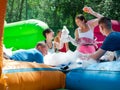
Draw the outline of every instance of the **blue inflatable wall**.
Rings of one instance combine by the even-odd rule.
[[[70,90],[120,90],[120,74],[119,70],[118,73],[116,70],[116,72],[114,71],[110,71],[98,70],[99,71],[91,70],[75,69],[73,70],[72,70],[66,74],[66,88]]]

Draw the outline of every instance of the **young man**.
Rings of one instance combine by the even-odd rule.
[[[43,63],[43,56],[45,56],[47,54],[48,50],[48,49],[45,43],[43,42],[41,42],[37,44],[36,47],[37,48],[26,50],[19,50],[14,53],[10,58],[10,59],[18,61],[23,61],[32,62]]]
[[[99,60],[101,56],[103,56],[104,55],[106,51],[115,51],[115,52],[117,56],[118,59],[120,55],[120,32],[116,32],[112,30],[112,26],[111,21],[110,19],[106,17],[101,17],[103,18],[100,18],[98,22],[100,30],[101,33],[106,36],[106,37],[102,45],[98,50],[99,51],[97,51],[93,54],[90,55],[90,57],[96,60]]]

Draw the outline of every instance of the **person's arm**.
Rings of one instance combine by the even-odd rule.
[[[60,49],[58,48],[60,43],[60,42],[58,37],[55,37],[54,40],[54,49]]]
[[[104,16],[92,10],[92,8],[90,7],[84,7],[83,10],[84,12],[84,8],[88,9],[87,10],[87,14],[88,13],[98,18],[90,20],[86,23],[88,23],[90,25],[93,30],[94,30],[94,27],[98,25],[98,22],[99,18],[103,17]]]
[[[66,51],[70,50],[69,49],[69,44],[67,43],[65,43]]]
[[[75,38],[74,40],[69,34],[68,38],[71,43],[75,46],[79,46],[78,45],[77,41],[79,37],[78,34],[78,30],[76,29],[74,34]]]
[[[75,36],[75,40],[78,40],[79,36],[78,35],[78,29],[76,29],[74,35]]]
[[[95,52],[95,53],[90,55],[90,59],[91,58],[95,60],[98,60],[104,55],[106,51],[100,48]]]
[[[91,7],[87,7],[89,8],[88,13],[89,13],[94,16],[98,18],[100,18],[104,16],[100,14],[94,11],[93,11]]]

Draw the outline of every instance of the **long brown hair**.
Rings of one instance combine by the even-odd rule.
[[[86,24],[87,21],[83,15],[81,14],[78,15],[74,18],[77,19],[78,19],[82,21],[84,20]]]
[[[46,34],[48,34],[52,32],[53,32],[53,30],[49,28],[48,28],[43,31],[43,35],[46,39]]]

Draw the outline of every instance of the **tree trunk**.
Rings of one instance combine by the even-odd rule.
[[[20,8],[19,13],[19,19],[17,20],[21,20],[22,18],[22,12],[23,8],[24,0],[21,0]]]
[[[9,22],[11,22],[12,21],[13,13],[14,1],[15,0],[12,0],[11,5],[11,9],[9,13]]]
[[[15,17],[17,22],[19,18],[18,15],[19,17],[19,13],[20,3],[21,5],[20,0],[16,1],[19,2],[17,4],[19,5],[17,6],[16,10],[17,8],[16,12],[16,16]]]

